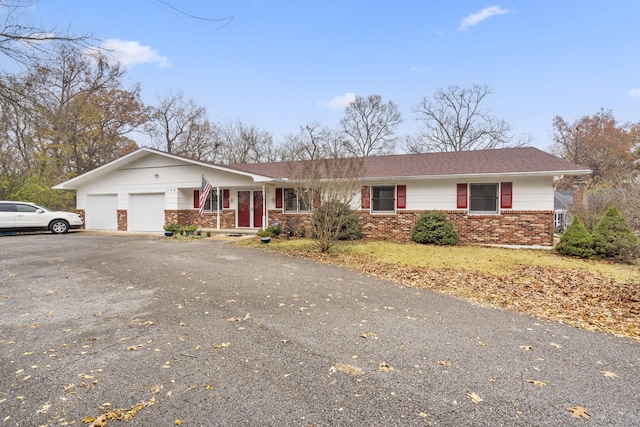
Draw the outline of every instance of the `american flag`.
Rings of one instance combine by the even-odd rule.
[[[210,184],[206,178],[202,174],[202,179],[199,200],[199,213],[203,213],[206,201],[207,200],[212,189],[211,185]]]

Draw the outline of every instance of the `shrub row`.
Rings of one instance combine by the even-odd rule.
[[[595,226],[591,235],[587,230],[576,215],[571,224],[560,238],[560,242],[553,249],[560,254],[585,258],[593,258],[608,259],[618,262],[632,263],[637,259],[639,252],[638,238],[632,231],[616,207],[610,207]]]

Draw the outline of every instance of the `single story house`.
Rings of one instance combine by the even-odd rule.
[[[365,237],[394,240],[408,240],[415,221],[423,210],[443,210],[453,222],[462,243],[552,246],[554,230],[554,177],[566,175],[577,176],[591,174],[589,169],[554,156],[535,148],[528,147],[470,151],[379,156],[362,158],[357,180],[361,189],[354,197],[352,205],[361,221]],[[77,211],[83,216],[86,230],[161,231],[165,223],[195,224],[204,229],[220,230],[253,231],[278,221],[282,226],[308,227],[310,223],[309,207],[299,195],[292,172],[295,162],[265,163],[224,166],[191,159],[148,148],[141,148],[114,161],[58,185],[52,188],[75,190],[77,195]],[[200,213],[200,193],[203,177],[211,184],[212,189]]]

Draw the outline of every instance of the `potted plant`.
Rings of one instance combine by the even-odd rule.
[[[182,227],[185,232],[187,236],[192,236],[197,229],[198,227],[199,226],[192,224]]]
[[[173,236],[173,234],[178,232],[180,229],[180,225],[175,222],[171,222],[166,224],[163,226],[165,232],[165,236],[169,237]]]
[[[262,229],[262,228],[258,230],[257,235],[261,238],[261,242],[264,243],[269,243],[273,234],[269,229],[270,228],[264,229]]]

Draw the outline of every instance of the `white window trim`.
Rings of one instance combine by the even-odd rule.
[[[370,208],[369,210],[371,214],[395,214],[397,209],[397,185],[370,185],[370,198],[369,202]],[[383,188],[385,187],[393,187],[393,195],[394,193],[393,202],[393,210],[374,210],[374,188]]]
[[[468,211],[469,215],[500,215],[500,182],[477,182],[475,183],[468,183]],[[472,210],[472,202],[471,204],[472,196],[472,187],[475,185],[494,185],[496,189],[496,211],[478,211]]]
[[[283,213],[295,214],[304,213],[310,213],[312,209],[304,210],[300,210],[300,196],[298,195],[298,191],[303,191],[293,187],[287,187],[282,189],[282,209]],[[287,209],[287,194],[288,194],[287,190],[291,190],[294,194],[296,207],[295,210]]]

